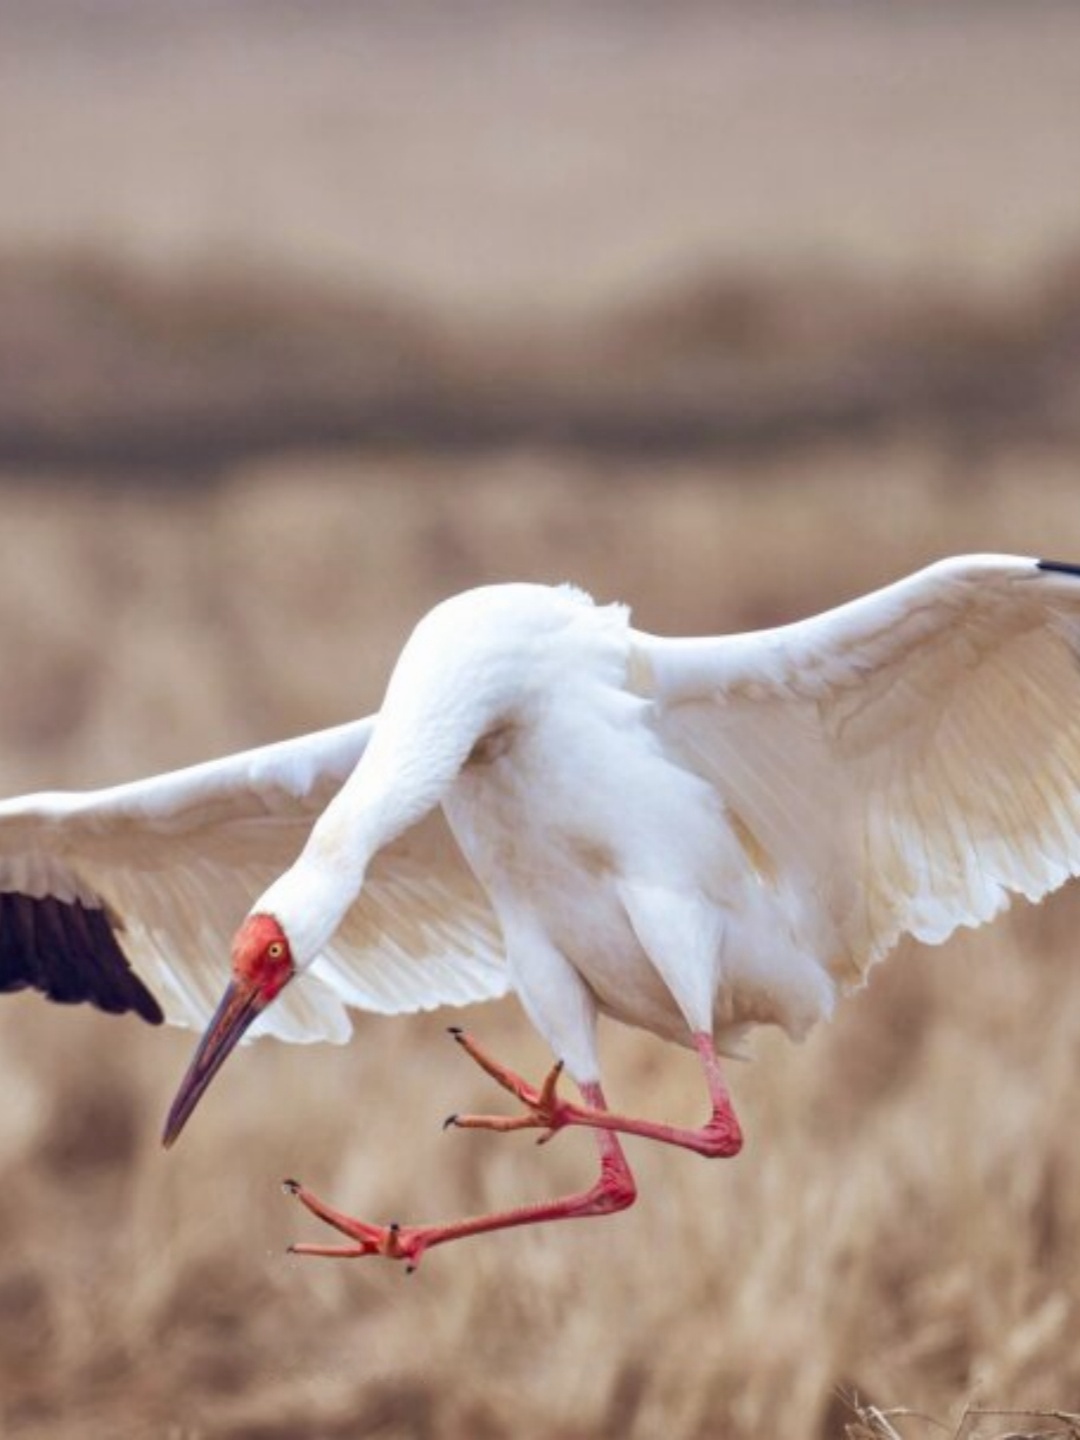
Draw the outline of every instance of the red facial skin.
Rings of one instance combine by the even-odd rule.
[[[232,945],[232,966],[235,983],[251,987],[260,994],[262,1008],[277,996],[294,973],[294,968],[289,943],[278,921],[271,915],[255,914],[247,918],[237,932]]]
[[[174,1142],[216,1073],[247,1028],[278,995],[295,973],[289,943],[279,923],[271,915],[255,914],[246,920],[235,937],[232,950],[233,977],[198,1047],[180,1086],[166,1122],[163,1143],[168,1147]]]

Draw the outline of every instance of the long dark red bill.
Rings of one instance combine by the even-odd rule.
[[[240,1038],[266,1005],[258,988],[249,982],[238,982],[234,980],[228,986],[199,1044],[170,1109],[163,1134],[163,1144],[167,1149],[174,1143],[213,1078]]]

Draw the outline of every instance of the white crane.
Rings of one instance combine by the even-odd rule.
[[[582,1194],[449,1224],[379,1227],[337,1213],[292,1181],[287,1186],[350,1243],[293,1247],[304,1254],[385,1255],[415,1265],[426,1249],[454,1238],[536,1221],[605,1214],[631,1204],[636,1190],[618,1135],[641,1135],[714,1156],[735,1155],[742,1139],[716,1053],[736,1053],[748,1027],[773,1023],[800,1037],[906,933],[930,944],[996,916],[1016,893],[1035,901],[1080,871],[1080,567],[1004,556],[953,558],[814,619],[757,633],[698,639],[661,639],[632,629],[623,606],[597,607],[579,590],[518,583],[473,590],[440,604],[420,623],[401,654],[377,717],[155,778],[92,793],[36,795],[0,804],[0,990],[34,985],[52,997],[206,1028],[165,1127],[171,1144],[230,1050],[249,1026],[290,1040],[347,1039],[349,1006],[390,1013],[516,994],[559,1062],[534,1088],[455,1031],[462,1046],[523,1104],[519,1116],[451,1116],[452,1124],[496,1129],[592,1127],[600,1149],[600,1177]],[[697,1050],[712,1105],[701,1129],[680,1129],[611,1112],[601,1088],[595,1031],[600,1012]],[[232,979],[215,1011],[224,947],[250,904],[232,942]],[[563,1063],[579,1087],[581,1104],[562,1098],[556,1085]]]

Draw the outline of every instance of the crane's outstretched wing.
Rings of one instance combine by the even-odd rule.
[[[973,556],[946,560],[873,594],[801,623],[756,633],[711,639],[672,640],[634,634],[644,689],[654,696],[660,733],[676,755],[715,786],[761,883],[788,885],[800,898],[808,932],[803,937],[841,982],[853,983],[905,933],[935,944],[959,926],[983,923],[1006,906],[1014,892],[1036,900],[1080,871],[1080,567],[1002,556]]]
[[[202,1028],[212,1014],[226,977],[231,936],[256,898],[297,856],[315,819],[359,761],[374,725],[369,719],[134,783],[95,792],[35,795],[0,803],[0,991],[32,987],[61,1002],[88,1001],[103,1009]],[[251,1030],[293,1040],[346,1039],[351,1029],[345,1004],[392,1012],[495,997],[508,989],[497,924],[438,811],[378,857],[367,873],[363,893],[314,971],[298,978]]]

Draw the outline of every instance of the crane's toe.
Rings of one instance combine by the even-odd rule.
[[[410,1271],[415,1269],[425,1246],[425,1232],[417,1227],[404,1227],[397,1220],[385,1225],[375,1225],[344,1214],[332,1208],[295,1180],[283,1181],[285,1192],[294,1196],[316,1217],[348,1237],[352,1243],[334,1246],[303,1243],[294,1243],[287,1248],[288,1254],[337,1258],[360,1258],[371,1255],[406,1261]]]
[[[552,1068],[539,1089],[519,1079],[514,1091],[525,1107],[525,1113],[514,1116],[465,1114],[453,1113],[443,1122],[443,1128],[484,1129],[504,1133],[525,1129],[541,1129],[543,1133],[537,1139],[538,1144],[546,1143],[566,1125],[572,1123],[571,1108],[557,1094],[557,1083],[563,1067],[560,1061]]]
[[[476,1041],[459,1027],[449,1027],[454,1040],[502,1087],[522,1102],[527,1113],[517,1116],[496,1116],[452,1113],[443,1123],[443,1128],[474,1128],[491,1130],[502,1133],[529,1128],[538,1128],[544,1131],[536,1143],[545,1143],[571,1121],[571,1108],[557,1095],[557,1086],[565,1064],[560,1060],[555,1063],[539,1087],[533,1085],[489,1055]]]

